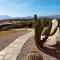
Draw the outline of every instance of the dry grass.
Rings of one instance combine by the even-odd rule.
[[[4,36],[7,35],[18,32],[26,31],[28,29],[9,29],[11,30],[1,31],[0,32],[0,36]]]

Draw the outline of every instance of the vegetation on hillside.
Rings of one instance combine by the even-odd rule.
[[[10,20],[6,20],[0,21],[0,31],[8,30],[10,29],[23,28],[33,28],[35,24],[35,20],[33,19],[21,19],[23,20],[19,19],[12,19]],[[37,20],[45,21],[44,22],[45,27],[47,27],[49,23],[52,19],[55,19],[53,18],[38,18]],[[57,19],[59,23],[59,25],[58,25],[60,28],[60,18],[57,18]],[[9,23],[7,24],[3,24],[1,23],[6,21],[8,21]],[[12,24],[9,24],[10,22]],[[8,22],[6,22],[6,23],[7,23]]]

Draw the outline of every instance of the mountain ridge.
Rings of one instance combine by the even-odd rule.
[[[0,15],[0,20],[6,19],[10,19],[11,17],[7,15]]]
[[[13,17],[13,18],[7,15],[0,15],[0,20],[11,19],[32,19],[35,18],[31,16],[23,17]],[[60,15],[52,15],[50,16],[38,16],[38,18],[60,18]]]

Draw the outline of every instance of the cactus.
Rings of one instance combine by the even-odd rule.
[[[49,36],[54,35],[55,32],[56,32],[57,29],[57,27],[55,28],[55,30],[50,34],[52,28],[52,22],[49,22],[48,27],[45,29],[45,31],[43,32],[44,29],[44,24],[42,23],[42,21],[39,20],[37,20],[37,15],[34,16],[35,19],[35,41],[38,48],[39,48],[44,45],[43,45],[46,41],[48,39]],[[41,37],[42,35],[45,35],[45,37],[42,40]],[[42,33],[43,33],[43,34]]]
[[[40,20],[37,20],[37,16],[36,15],[34,16],[35,20],[35,41],[37,46],[37,48],[40,43],[41,45],[41,40],[40,39],[41,33],[44,28],[44,27],[41,22]]]
[[[36,51],[32,51],[31,53],[27,54],[26,59],[27,60],[44,60],[40,53]]]
[[[37,15],[34,16],[35,22],[35,41],[38,48],[41,48],[39,47],[43,46],[44,42],[45,43],[49,36],[50,36],[54,35],[57,30],[57,26],[52,33],[50,33],[52,28],[52,22],[50,21],[47,28],[44,30],[44,26],[45,26],[43,22],[41,20],[37,20]],[[41,36],[46,36],[42,39],[41,40]]]

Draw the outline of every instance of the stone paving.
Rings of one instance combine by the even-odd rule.
[[[16,60],[16,58],[18,54],[21,50],[21,49],[24,44],[28,39],[29,38],[34,35],[34,30],[30,30],[32,31],[20,37],[11,43],[10,45],[0,52],[0,60]]]
[[[55,45],[50,46],[52,45],[45,45],[47,44],[43,45],[46,47],[38,49],[35,43],[34,37],[33,36],[28,39],[25,43],[20,52],[18,55],[16,60],[25,60],[27,55],[28,54],[32,52],[33,51],[35,51],[40,52],[40,53],[44,59],[45,60],[60,60],[60,31],[57,35],[57,39],[56,37],[57,41],[57,44]],[[55,41],[55,40],[50,40],[53,41],[53,45]],[[50,44],[52,43],[47,42]],[[55,36],[56,36],[56,35],[55,34]]]
[[[34,35],[34,31],[32,29],[31,32],[28,33],[20,37],[11,43],[10,45],[0,52],[0,60],[16,60],[16,58],[18,54],[21,50],[21,49],[24,44],[28,39],[30,37],[33,35]]]

